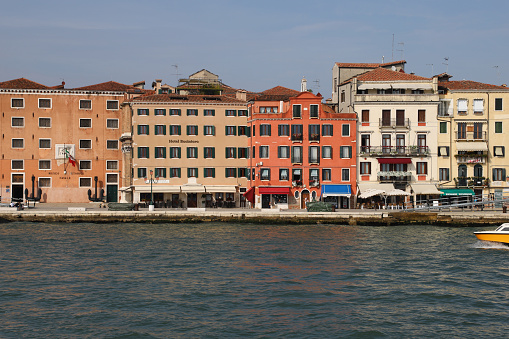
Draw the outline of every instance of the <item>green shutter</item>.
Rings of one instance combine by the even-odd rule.
[[[164,147],[163,150],[163,158],[166,158],[166,147]]]
[[[141,147],[136,148],[138,149],[138,158],[141,158]]]
[[[212,147],[212,158],[215,158],[215,147]]]
[[[139,134],[140,136],[141,130],[141,129],[140,125],[137,125],[138,136]]]
[[[163,135],[166,135],[166,125],[163,125]]]
[[[233,158],[237,158],[237,149],[235,148],[233,148]]]
[[[228,134],[228,126],[225,126],[225,136],[229,135]]]
[[[178,135],[181,135],[181,125],[178,125]]]
[[[212,111],[212,116],[215,116],[215,110],[214,109],[210,111]]]
[[[212,126],[212,134],[214,137],[216,133],[215,132],[215,126]]]
[[[215,168],[212,168],[212,177],[215,178]]]
[[[178,168],[177,170],[177,174],[178,178],[181,178],[181,168]]]

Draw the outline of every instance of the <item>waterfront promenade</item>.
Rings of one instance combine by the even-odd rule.
[[[308,212],[304,210],[289,210],[229,209],[214,208],[208,209],[182,209],[156,208],[153,212],[142,208],[138,211],[112,211],[107,209],[107,204],[95,203],[39,203],[32,207],[20,211],[13,207],[0,207],[0,220],[4,222],[20,221],[39,222],[85,222],[100,223],[123,222],[170,223],[227,222],[231,221],[249,223],[272,224],[313,224],[320,223],[350,225],[406,225],[411,224],[422,225],[461,226],[486,226],[497,225],[504,222],[509,222],[509,214],[503,213],[502,208],[481,210],[459,209],[450,211],[410,212],[403,212],[399,210],[384,210],[360,209],[338,210],[334,212]]]

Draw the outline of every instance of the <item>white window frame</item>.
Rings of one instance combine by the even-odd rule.
[[[52,107],[52,99],[50,98],[38,98],[38,108],[41,109],[51,109]],[[40,103],[41,101],[42,100],[49,100],[50,102],[50,107],[41,107]]]
[[[348,168],[342,168],[341,171],[341,182],[350,182],[351,176],[350,169]],[[344,180],[343,177],[343,171],[348,171],[348,180]]]
[[[87,129],[88,128],[92,128],[92,119],[90,118],[80,118],[79,121],[79,128]],[[90,126],[86,127],[82,127],[81,124],[82,121],[88,121],[86,120],[90,121]]]
[[[41,170],[45,171],[47,170],[51,170],[52,168],[52,166],[51,159],[40,159],[38,162],[38,169]],[[48,161],[50,165],[49,168],[41,168],[41,162],[45,162]]]
[[[39,177],[38,180],[38,187],[41,188],[51,188],[52,186],[52,178],[50,177]],[[50,182],[49,186],[41,186],[40,184],[40,180],[42,179],[49,179],[49,184]]]
[[[118,150],[119,148],[119,140],[113,139],[110,139],[106,140],[106,149],[109,150]],[[108,143],[113,141],[116,142],[116,147],[114,148],[108,147]]]
[[[110,171],[114,170],[118,170],[119,169],[118,164],[119,166],[119,161],[117,160],[106,160],[106,170]],[[108,165],[109,164],[112,163],[116,164],[115,167],[116,168],[109,168]]]
[[[11,170],[24,170],[24,160],[22,159],[12,159],[11,162]],[[13,166],[13,162],[16,161],[21,161],[22,167],[23,168],[14,168]]]
[[[25,126],[25,119],[24,117],[20,117],[14,116],[12,117],[11,118],[11,127],[14,128],[24,128]],[[22,119],[23,123],[22,126],[14,126],[13,123],[13,119]]]
[[[269,159],[270,155],[270,149],[269,145],[260,145],[259,152],[259,158],[262,159]],[[266,154],[267,152],[266,156],[262,157],[262,146],[265,150],[266,148]]]
[[[39,149],[49,149],[53,148],[51,147],[52,143],[52,139],[50,138],[39,138]],[[41,141],[43,140],[49,140],[50,144],[50,147],[48,148],[42,148],[41,145]]]
[[[82,188],[91,188],[92,186],[92,177],[79,177],[78,179],[79,183],[79,187]],[[82,185],[82,179],[88,179],[90,180],[90,184],[88,185]]]
[[[323,145],[322,148],[322,155],[321,153],[322,159],[332,159],[333,154],[333,150],[332,146],[328,145]],[[325,158],[325,153],[324,151],[325,147],[329,148],[330,150],[330,156],[326,157]]]
[[[41,128],[51,128],[52,126],[52,121],[51,117],[39,117],[38,120],[38,127]],[[41,119],[49,119],[50,123],[50,126],[49,127],[43,126],[41,126]]]
[[[302,105],[300,104],[293,104],[292,107],[292,119],[302,119]],[[299,106],[300,108],[300,116],[298,117],[294,117],[294,108],[295,106]]]
[[[105,183],[106,185],[111,184],[109,185],[118,184],[118,173],[111,173],[107,172],[106,174],[105,172]],[[116,178],[114,182],[112,182],[108,181],[108,176],[114,176]]]
[[[79,109],[82,110],[92,110],[92,100],[90,99],[80,99],[79,102]],[[82,108],[81,102],[83,101],[89,101],[90,103],[90,108]]]
[[[24,98],[11,98],[11,107],[13,109],[24,109],[25,107],[25,103]],[[21,107],[14,107],[12,104],[13,104],[13,100],[22,100],[23,104],[23,106]]]
[[[79,149],[92,149],[92,140],[90,139],[79,139],[79,142],[78,143]],[[90,142],[90,146],[89,148],[81,147],[81,142],[84,141],[88,141]]]
[[[107,100],[106,103],[106,110],[114,111],[115,110],[119,110],[119,100]],[[117,108],[114,109],[108,108],[108,103],[111,102],[116,102],[117,104]]]
[[[480,114],[484,113],[484,99],[474,99],[472,100],[472,104],[474,115],[475,113]],[[479,106],[476,110],[476,103],[478,103],[480,102],[482,106],[480,109]]]
[[[107,119],[106,120],[106,128],[109,129],[119,129],[119,119],[115,119],[109,118]],[[117,123],[117,127],[108,127],[108,122],[110,121],[116,121]]]
[[[351,133],[351,131],[350,124],[342,124],[341,127],[341,135],[344,137],[350,137]],[[343,134],[343,130],[344,126],[348,126],[348,133],[347,135]]]
[[[79,166],[78,164],[79,170],[92,170],[92,160],[79,160]],[[90,167],[88,168],[84,168],[82,167],[82,163],[89,163],[90,165]]]
[[[14,149],[23,149],[25,148],[24,139],[25,138],[12,138],[11,141],[11,148]],[[23,145],[21,146],[23,147],[12,147],[14,146],[13,144],[14,140],[22,140]]]

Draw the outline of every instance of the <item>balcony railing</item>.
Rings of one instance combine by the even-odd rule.
[[[291,140],[294,141],[302,141],[303,139],[302,133],[295,133],[291,135]]]
[[[360,151],[360,155],[365,156],[374,156],[378,157],[380,156],[384,157],[385,156],[389,157],[396,156],[418,156],[420,157],[429,155],[429,146],[361,146]]]
[[[318,134],[312,133],[314,134],[310,134],[309,137],[309,141],[320,141],[320,134]]]
[[[458,177],[454,179],[457,189],[459,187],[489,187],[489,178],[481,177]]]
[[[319,187],[320,185],[320,184],[319,180],[315,180],[311,179],[309,182],[309,186],[312,187]]]
[[[476,132],[472,131],[455,131],[455,137],[457,141],[487,141],[487,132],[485,131],[480,131]]]
[[[381,171],[377,173],[378,181],[380,182],[401,183],[405,183],[410,181],[412,176],[411,172],[405,171]]]
[[[384,128],[394,128],[392,129],[401,128],[409,128],[410,125],[409,118],[398,119],[396,118],[388,119],[380,118],[379,121],[379,126],[381,129]]]
[[[456,159],[458,164],[471,164],[469,163],[476,164],[485,164],[486,162],[486,157],[466,156],[458,156]]]

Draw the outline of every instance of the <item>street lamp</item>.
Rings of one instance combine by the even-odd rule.
[[[150,170],[150,185],[151,191],[150,189],[151,194],[151,198],[150,205],[149,209],[152,210],[154,209],[154,205],[153,192],[153,170]]]

